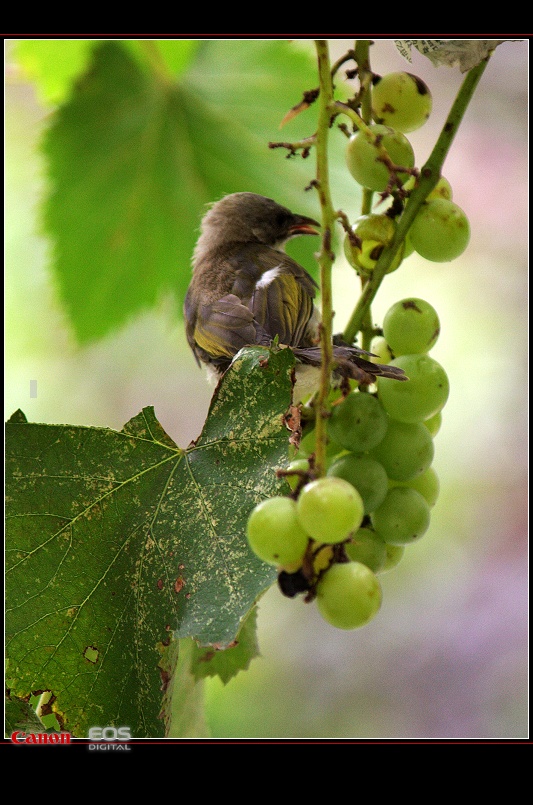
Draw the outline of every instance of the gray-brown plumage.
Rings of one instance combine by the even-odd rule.
[[[314,303],[317,285],[308,272],[282,250],[290,238],[303,234],[319,234],[315,228],[320,225],[311,218],[295,214],[271,199],[248,192],[227,195],[212,206],[203,218],[200,235],[193,255],[193,274],[184,305],[187,339],[198,362],[203,362],[220,374],[226,370],[235,354],[243,347],[255,344],[269,346],[277,336],[279,344],[292,348],[299,363],[319,367],[321,360],[318,333],[320,315]],[[370,355],[355,347],[334,345],[333,352],[336,373],[367,384],[382,376],[406,379],[401,370],[372,363],[362,356]]]

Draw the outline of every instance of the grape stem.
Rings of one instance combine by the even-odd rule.
[[[315,134],[296,142],[269,142],[267,146],[271,149],[280,148],[284,148],[288,150],[287,158],[289,158],[297,155],[298,151],[301,151],[302,158],[307,158],[313,145],[315,144],[316,138]]]
[[[371,91],[372,73],[370,63],[370,40],[356,40],[354,50],[362,96],[361,97],[361,117],[367,125],[372,122]],[[361,347],[370,352],[372,336],[372,325],[370,304],[367,309],[361,326],[362,334]],[[367,188],[363,188],[363,194],[361,210],[361,215],[371,214],[373,191]],[[366,281],[362,281],[363,289]]]
[[[410,195],[404,211],[399,219],[394,238],[381,254],[372,273],[371,279],[366,283],[356,306],[343,334],[344,340],[348,343],[353,343],[357,334],[367,322],[368,311],[384,277],[404,239],[415,217],[428,195],[438,182],[441,175],[442,166],[467,108],[490,57],[487,57],[467,73],[440,134],[429,158],[421,170],[417,185]],[[353,110],[341,109],[344,105],[337,102],[333,106],[347,113],[352,120],[354,116]]]
[[[316,438],[315,465],[317,478],[325,475],[327,434],[326,421],[329,415],[328,399],[330,387],[333,355],[332,344],[333,339],[332,328],[333,311],[332,306],[332,269],[334,258],[332,250],[332,238],[336,217],[331,198],[327,150],[329,132],[332,114],[331,107],[334,92],[327,40],[315,40],[320,88],[318,99],[319,108],[316,138],[316,182],[313,183],[318,192],[322,217],[322,232],[321,249],[317,258],[320,269],[322,320],[320,331],[321,359],[320,383],[315,402],[315,428]]]

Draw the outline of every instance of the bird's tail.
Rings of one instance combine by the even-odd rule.
[[[340,377],[350,378],[367,385],[375,382],[377,377],[385,377],[403,381],[408,379],[403,370],[397,367],[386,365],[376,364],[362,356],[374,357],[373,353],[366,352],[356,347],[333,345],[333,372]],[[305,348],[292,348],[296,358],[305,364],[313,366],[321,366],[321,348],[317,346]]]

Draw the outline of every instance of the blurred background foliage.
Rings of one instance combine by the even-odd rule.
[[[21,407],[30,421],[117,427],[150,404],[170,436],[183,447],[200,434],[212,391],[186,346],[180,312],[203,205],[230,191],[249,190],[271,196],[300,212],[318,216],[318,201],[308,186],[314,176],[314,159],[286,159],[286,151],[268,148],[269,141],[294,140],[314,133],[313,108],[278,129],[284,115],[317,81],[311,40],[221,40],[151,43],[146,41],[42,40],[40,54],[33,40],[5,41],[5,416]],[[483,76],[444,167],[456,201],[469,215],[473,235],[466,253],[450,264],[431,264],[413,254],[384,282],[371,312],[378,324],[391,303],[412,294],[434,304],[441,318],[441,337],[432,354],[447,370],[452,385],[433,461],[441,481],[441,493],[426,537],[408,550],[399,567],[383,577],[384,603],[379,617],[362,630],[345,634],[325,625],[312,607],[283,597],[273,587],[260,602],[257,628],[262,656],[227,685],[208,681],[208,718],[214,738],[517,739],[527,737],[527,187],[528,40],[500,44]],[[463,78],[457,68],[435,67],[416,51],[410,67],[390,40],[382,39],[370,48],[373,71],[409,70],[425,80],[434,95],[434,109],[426,126],[408,135],[420,166],[429,154]],[[344,134],[334,129],[331,138],[332,201],[352,219],[359,214],[360,195],[344,166]],[[334,279],[334,305],[339,331],[358,300],[358,281],[338,250]],[[290,243],[290,252],[314,272],[313,242]],[[118,249],[122,259],[119,279],[105,264],[110,247]],[[333,60],[354,44],[352,39],[330,41]],[[129,252],[108,236],[126,226]],[[146,158],[157,160],[156,181],[149,181]],[[110,90],[105,75],[112,65],[119,76]],[[125,212],[118,223],[109,219],[122,204]],[[353,82],[340,80],[339,92],[349,92]],[[37,380],[37,397],[30,397],[30,380]]]

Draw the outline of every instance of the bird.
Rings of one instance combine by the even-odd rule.
[[[317,368],[321,366],[320,327],[321,316],[315,302],[318,285],[307,270],[284,252],[286,242],[299,235],[319,235],[320,224],[312,218],[294,213],[273,199],[250,192],[237,192],[225,196],[211,205],[203,217],[192,260],[192,277],[184,301],[186,338],[199,365],[205,364],[217,379],[225,373],[235,356],[243,347],[256,345],[270,347],[273,343],[291,348],[296,358],[297,372],[305,367]],[[372,363],[369,359],[373,354],[336,340],[333,346],[333,373],[338,382],[349,377],[367,385],[375,382],[377,376],[406,379],[403,371],[395,367]],[[303,380],[301,398],[308,392],[309,383]]]

